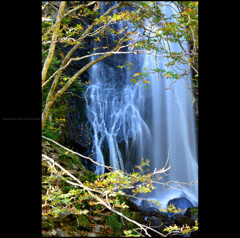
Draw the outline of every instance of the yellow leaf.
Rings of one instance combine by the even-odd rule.
[[[138,76],[140,73],[136,73],[132,76],[134,77]]]
[[[151,83],[147,80],[145,80],[145,83]]]
[[[101,42],[100,38],[98,36],[97,39],[93,39],[96,41],[100,41]],[[94,49],[96,49],[95,47]]]

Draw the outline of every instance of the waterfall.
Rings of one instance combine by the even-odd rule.
[[[140,163],[141,158],[150,159],[151,171],[155,168],[160,169],[165,165],[169,152],[169,161],[168,163],[171,167],[161,182],[178,181],[184,183],[188,183],[197,182],[198,176],[198,171],[194,114],[194,109],[192,105],[191,88],[191,80],[187,77],[179,79],[174,84],[171,79],[167,79],[156,74],[149,74],[147,80],[150,81],[149,88],[144,88],[140,85],[133,84],[130,80],[135,72],[140,72],[145,68],[153,68],[156,64],[156,60],[153,55],[137,54],[128,54],[127,56],[115,55],[96,64],[91,67],[90,78],[91,83],[87,88],[85,97],[86,101],[87,113],[88,118],[93,130],[93,157],[98,163],[107,164],[124,171],[131,172],[136,165]],[[182,196],[186,197],[195,205],[197,205],[198,199],[198,188],[197,183],[194,185],[182,185],[182,190],[166,190],[159,186],[147,197],[160,201],[164,206],[169,199]],[[125,70],[117,68],[116,62],[124,63],[125,61],[132,62],[134,66],[133,69]],[[180,52],[182,48],[176,43],[171,43],[170,48],[176,52]],[[166,62],[166,58],[158,58],[157,63],[159,68],[163,68]],[[95,171],[98,175],[104,173],[104,167],[97,166]],[[171,14],[170,10],[165,7],[165,13],[167,16]],[[180,67],[185,68],[189,66],[184,64]],[[120,22],[117,27],[119,28],[123,27]],[[184,49],[187,50],[187,43]]]

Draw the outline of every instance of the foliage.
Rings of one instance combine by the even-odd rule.
[[[143,33],[138,34],[136,38],[132,35],[131,40],[136,39],[131,49],[137,49],[137,53],[139,53],[155,55],[156,63],[156,68],[145,68],[140,72],[136,72],[131,80],[135,83],[144,84],[147,89],[149,82],[147,79],[149,74],[158,73],[158,78],[163,77],[167,80],[172,79],[174,84],[180,78],[190,76],[190,68],[193,72],[193,88],[194,92],[193,99],[194,103],[199,92],[197,91],[198,85],[198,1],[185,1],[163,2],[159,3],[150,1],[145,1],[143,2],[127,2],[126,4],[137,9],[135,16],[130,21],[133,25],[134,29],[143,28]],[[166,61],[162,68],[159,68],[157,62],[159,57],[164,57]],[[176,44],[181,48],[180,52],[171,50],[170,43]],[[173,12],[170,18],[164,14],[163,8]],[[186,40],[188,43],[188,52],[185,49]],[[125,68],[127,64],[123,64],[120,68]],[[188,69],[183,65],[189,65]],[[171,85],[167,89],[171,88]],[[190,88],[188,84],[186,86]]]
[[[183,225],[182,227],[178,226],[175,224],[172,226],[167,227],[163,230],[169,233],[170,234],[182,234],[180,235],[185,234],[189,234],[190,232],[198,230],[198,222],[196,219],[195,224],[195,226],[191,227],[187,225]]]
[[[77,2],[69,2],[63,10],[61,17],[57,21],[58,7],[53,2],[43,1],[42,32],[43,60],[44,64],[50,60],[49,68],[43,67],[43,73],[47,71],[47,76],[43,78],[43,87],[46,91],[48,96],[45,102],[43,99],[43,118],[42,123],[44,127],[50,111],[53,105],[63,94],[74,81],[79,80],[80,75],[94,64],[103,59],[110,56],[115,53],[127,53],[124,49],[128,47],[128,53],[145,53],[155,55],[156,61],[158,57],[165,57],[167,61],[163,68],[145,69],[132,79],[133,83],[141,82],[147,86],[149,84],[148,75],[152,73],[162,74],[166,79],[171,78],[177,80],[185,75],[189,75],[190,70],[184,68],[180,70],[176,71],[177,68],[186,63],[194,70],[195,74],[194,78],[195,96],[198,92],[196,90],[198,83],[198,1],[177,1],[171,2],[179,12],[175,12],[169,2],[142,1],[138,2],[123,1],[111,7],[100,15],[99,11],[100,7],[100,2],[92,1],[85,3]],[[75,74],[68,77],[62,73],[72,62],[88,58],[95,55],[100,55],[97,59],[85,65]],[[92,39],[100,44],[91,50],[84,56],[72,58],[72,56],[76,49],[85,48],[84,38]],[[72,45],[73,46],[69,51],[64,54],[60,52],[51,56],[46,54],[51,50],[55,48],[54,44],[63,44],[66,46]],[[170,42],[177,43],[182,48],[182,52],[173,52],[169,46]],[[170,19],[164,13],[163,8],[171,9],[173,13]],[[183,45],[185,40],[189,41],[191,46],[188,52],[185,51]],[[114,36],[115,44],[110,45],[107,40],[110,35]],[[120,22],[123,27],[118,30],[113,26]],[[74,19],[81,20],[81,23],[73,24]],[[127,10],[126,6],[130,6],[134,10]],[[143,29],[142,33],[137,32],[139,28]],[[128,24],[132,24],[132,29],[128,28]],[[45,86],[51,82],[49,89]],[[110,2],[104,2],[106,6]],[[52,41],[53,37],[56,41]]]
[[[97,62],[114,54],[126,53],[143,54],[154,54],[157,63],[158,57],[165,57],[167,61],[163,68],[143,68],[141,72],[134,71],[131,82],[143,84],[146,88],[149,84],[148,76],[155,73],[165,78],[177,80],[190,73],[190,69],[175,70],[186,63],[192,68],[195,73],[193,80],[193,86],[196,90],[198,86],[198,2],[190,1],[176,1],[172,2],[179,11],[174,13],[170,19],[163,12],[164,7],[171,9],[169,2],[159,4],[155,1],[121,1],[103,12],[103,14],[99,15],[100,2],[94,1],[82,2],[78,1],[68,2],[64,8],[64,2],[60,2],[58,6],[54,1],[42,1],[42,70],[46,75],[42,82],[42,123],[43,135],[56,140],[60,138],[60,133],[66,125],[67,100],[69,89],[72,84],[71,93],[84,90],[84,85],[80,76]],[[140,229],[135,224],[123,223],[118,215],[112,212],[106,212],[104,207],[96,198],[81,187],[71,184],[74,179],[52,164],[42,161],[42,210],[43,216],[56,217],[65,212],[70,212],[78,216],[87,227],[93,228],[94,224],[90,222],[92,217],[101,213],[105,223],[103,232],[108,235],[139,236]],[[120,211],[126,216],[135,220],[137,219],[137,214],[128,212],[127,200],[129,196],[125,192],[130,190],[133,196],[150,193],[154,188],[156,181],[154,175],[162,173],[162,171],[149,171],[149,160],[142,160],[140,165],[136,166],[137,171],[130,174],[117,170],[98,176],[84,169],[78,157],[59,149],[48,148],[44,144],[44,153],[52,155],[57,149],[57,161],[70,171],[74,163],[79,169],[79,178],[84,186],[90,189],[100,198],[113,209]],[[73,75],[66,75],[64,70],[74,61],[82,61],[86,59],[92,59],[92,55],[98,57],[85,64]],[[72,56],[77,49],[85,49],[85,39],[92,40],[99,44],[84,55]],[[186,39],[192,45],[186,53],[183,46],[181,52],[173,52],[169,46],[169,42],[178,43],[181,47]],[[189,227],[181,228],[175,226],[166,228],[169,233],[177,230],[183,233],[189,232]],[[125,70],[134,69],[134,65],[127,61],[118,67]],[[55,50],[56,44],[62,44],[66,50],[68,46],[72,46],[65,53]],[[114,36],[115,44],[108,44],[107,40],[110,35]],[[118,30],[113,26],[119,23],[124,27]],[[167,209],[173,213],[180,212],[173,207]],[[127,23],[133,24],[131,30],[127,27]],[[127,10],[126,6],[130,6],[134,10]],[[63,5],[61,15],[59,7]],[[74,20],[78,20],[78,24],[73,24]],[[45,66],[47,62],[50,62],[49,67]],[[140,35],[138,28],[142,28]],[[105,6],[111,3],[104,2]]]
[[[117,214],[109,212],[105,212],[105,207],[96,200],[95,197],[90,194],[83,188],[69,184],[74,180],[63,171],[59,170],[54,164],[49,164],[45,159],[42,163],[43,168],[42,185],[42,216],[58,217],[64,213],[70,213],[81,217],[85,215],[89,217],[93,217],[97,214],[104,213],[105,226],[104,230],[108,235],[120,236],[124,235],[139,236],[138,232],[139,228],[134,224],[124,223]],[[53,158],[54,156],[54,151],[57,152],[57,161],[62,164],[70,171],[74,162],[80,170],[78,174],[84,174],[86,178],[82,180],[80,176],[83,186],[89,188],[96,195],[112,208],[120,212],[131,219],[138,220],[142,218],[136,213],[128,211],[128,197],[125,191],[130,189],[134,190],[133,194],[150,192],[154,189],[153,182],[153,174],[144,175],[144,174],[149,166],[149,160],[142,160],[141,164],[135,168],[140,171],[128,174],[118,170],[101,175],[97,175],[84,169],[77,157],[65,152],[61,149],[52,148],[48,143],[44,143],[44,153],[50,153]]]
[[[53,147],[47,141],[43,143],[43,153],[55,158],[55,162],[51,163],[47,160],[42,160],[42,215],[48,217],[57,218],[65,214],[74,214],[78,220],[78,226],[87,227],[88,232],[96,226],[95,219],[101,220],[103,225],[102,233],[108,236],[141,236],[142,229],[130,222],[123,222],[122,217],[112,211],[118,211],[128,218],[141,224],[144,222],[139,213],[130,211],[128,203],[129,197],[133,197],[137,198],[137,194],[145,194],[155,189],[154,184],[161,180],[161,175],[156,179],[153,175],[159,175],[166,172],[170,167],[166,168],[167,164],[160,170],[149,171],[150,161],[142,159],[140,164],[135,166],[137,171],[131,173],[127,173],[117,170],[100,175],[94,173],[86,170],[82,165],[77,154],[58,147]],[[185,233],[199,229],[197,223],[192,227],[182,226],[184,227],[173,226],[165,227],[165,231],[172,234],[178,232]],[[174,205],[170,205],[167,209],[160,209],[160,211],[174,213],[185,212],[174,207]],[[66,231],[77,229],[77,227],[67,223]],[[74,173],[81,182],[76,184],[71,174]],[[67,169],[59,169],[59,166],[54,166],[59,163]],[[106,206],[108,206],[111,211],[106,211]],[[77,175],[73,170],[78,169]],[[83,231],[82,236],[88,234]],[[159,202],[155,201],[159,207]],[[99,202],[99,199],[104,202]]]

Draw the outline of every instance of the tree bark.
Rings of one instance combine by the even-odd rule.
[[[46,59],[44,63],[44,65],[42,71],[42,85],[45,82],[48,69],[52,60],[53,56],[55,50],[56,42],[58,35],[60,27],[60,18],[62,17],[63,13],[66,3],[66,1],[62,1],[60,5],[57,17],[56,24],[55,28],[53,32],[52,39],[48,54]]]

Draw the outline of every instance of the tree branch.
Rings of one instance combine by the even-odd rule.
[[[114,167],[108,166],[103,165],[98,163],[89,157],[85,156],[81,154],[71,150],[67,148],[53,140],[42,135],[42,139],[43,138],[46,140],[50,141],[54,143],[60,147],[68,151],[73,154],[75,154],[81,157],[82,158],[90,160],[91,162],[98,165],[99,166],[105,167],[106,168],[110,171],[112,170],[110,169],[115,169]]]
[[[147,231],[148,229],[153,231],[158,234],[162,237],[166,237],[167,236],[163,234],[150,227],[147,226],[139,223],[127,217],[120,212],[115,210],[103,200],[100,197],[93,193],[94,192],[100,192],[93,189],[92,189],[83,185],[83,183],[74,176],[68,171],[64,169],[64,168],[51,158],[43,154],[42,153],[42,157],[43,159],[51,162],[53,166],[57,166],[59,168],[70,177],[78,183],[75,183],[71,182],[74,186],[78,186],[82,188],[86,191],[93,197],[98,201],[104,206],[111,211],[115,213],[121,217],[127,220],[136,225],[142,230],[144,231],[147,236],[151,237],[151,236]],[[70,182],[69,180],[68,182]]]

